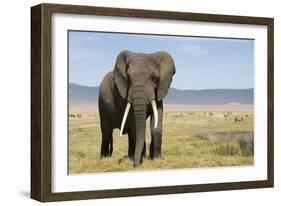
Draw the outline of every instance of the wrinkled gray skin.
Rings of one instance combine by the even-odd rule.
[[[108,73],[101,82],[99,94],[99,108],[102,137],[101,152],[101,157],[107,157],[112,155],[113,147],[113,142],[112,133],[114,128],[120,128],[125,108],[128,102],[132,105],[131,106],[123,132],[123,134],[128,134],[128,157],[134,160],[134,166],[136,167],[140,165],[142,161],[142,157],[146,155],[145,141],[146,119],[151,116],[150,128],[152,133],[150,148],[150,158],[153,159],[161,156],[162,132],[163,104],[162,100],[168,92],[175,70],[174,62],[171,56],[166,52],[159,52],[150,54],[138,53],[127,51],[123,51],[118,55],[115,66],[114,71]],[[151,104],[152,99],[156,101],[158,116],[158,123],[156,128],[154,128],[154,117]]]

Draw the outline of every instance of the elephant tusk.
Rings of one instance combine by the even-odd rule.
[[[154,124],[155,129],[156,128],[158,124],[158,112],[155,100],[152,100],[151,103],[153,111],[155,121]]]
[[[123,131],[126,120],[131,106],[132,105],[128,102],[125,109],[121,125],[120,134],[121,137],[123,132]]]

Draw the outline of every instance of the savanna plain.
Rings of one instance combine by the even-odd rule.
[[[199,105],[195,106],[189,105],[164,105],[163,129],[162,150],[162,157],[158,159],[152,160],[149,157],[150,133],[149,120],[147,120],[146,135],[146,157],[140,167],[134,169],[133,162],[127,158],[128,144],[128,140],[127,135],[119,136],[119,130],[115,129],[113,135],[113,153],[111,157],[107,158],[100,158],[101,133],[100,131],[99,114],[96,106],[83,107],[78,105],[69,109],[69,122],[68,169],[70,174],[123,171],[191,168],[201,168],[231,166],[246,166],[254,164],[254,158],[253,109],[251,105],[230,104],[228,105]]]

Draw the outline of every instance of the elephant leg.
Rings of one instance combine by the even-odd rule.
[[[151,134],[150,154],[150,156],[151,160],[152,159],[156,158],[161,157],[162,136],[162,132],[163,114],[163,105],[162,101],[158,103],[157,102],[158,118],[158,124],[156,128],[154,128],[154,121],[155,121],[153,113],[151,116],[150,126]]]
[[[104,137],[102,137],[101,150],[101,157],[110,157],[112,155],[113,149],[113,143],[112,132],[111,134],[107,133],[101,135]]]
[[[101,113],[100,116],[100,121],[102,137],[101,148],[101,152],[100,150],[101,157],[109,157],[112,155],[113,149],[113,138],[112,134],[113,130],[112,124],[108,115],[105,114],[107,113]]]

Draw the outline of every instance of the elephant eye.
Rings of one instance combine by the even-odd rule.
[[[152,80],[154,83],[158,83],[158,78],[154,75],[152,75]]]

